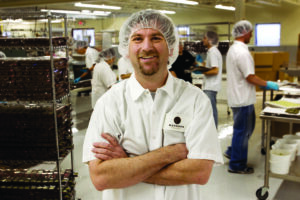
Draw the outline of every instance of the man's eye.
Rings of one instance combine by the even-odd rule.
[[[157,41],[161,41],[163,39],[160,37],[156,37],[156,36],[152,38],[152,40]]]
[[[142,41],[142,38],[140,37],[136,37],[132,38],[132,41],[136,41],[137,42]]]

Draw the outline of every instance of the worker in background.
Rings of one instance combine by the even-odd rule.
[[[179,45],[179,54],[175,62],[172,64],[170,69],[168,70],[171,71],[172,75],[176,77],[192,83],[192,78],[190,69],[196,64],[194,56],[186,50],[185,51],[183,42],[180,42]]]
[[[99,52],[102,50],[98,47],[88,47],[86,50],[85,54],[85,58],[86,68],[90,69],[96,62],[97,58],[98,60]]]
[[[99,56],[94,67],[94,71],[93,76],[91,81],[92,87],[92,94],[91,99],[92,103],[92,107],[93,109],[96,103],[96,102],[111,86],[116,83],[117,79],[115,74],[112,70],[112,66],[115,60],[115,52],[113,48],[109,48],[100,52]]]
[[[5,52],[4,54],[1,50],[0,53],[0,58],[6,58]]]
[[[134,69],[133,68],[129,59],[130,58],[121,57],[118,62],[118,68],[119,80],[123,80],[129,78],[133,72]]]
[[[0,58],[6,58],[6,56],[4,52],[0,51]],[[0,32],[0,38],[3,38],[1,29]]]
[[[81,71],[84,72],[81,76],[75,79],[74,82],[76,84],[84,77],[90,73],[93,77],[93,71],[96,64],[96,62],[99,57],[99,52],[102,50],[98,47],[87,47],[85,53],[85,58],[86,68],[88,68]]]
[[[203,41],[204,46],[208,48],[206,60],[205,67],[210,69],[207,71],[203,72],[204,76],[204,83],[202,88],[204,92],[209,98],[210,99],[213,110],[213,114],[216,127],[218,127],[218,121],[217,100],[217,94],[220,89],[221,89],[222,73],[222,64],[223,66],[222,56],[220,52],[217,47],[219,42],[218,35],[216,32],[211,31],[207,31],[204,36]]]
[[[173,77],[168,70],[168,63],[173,64],[178,54],[178,45],[179,37],[175,26],[170,18],[158,11],[152,10],[144,10],[131,15],[122,26],[119,35],[119,51],[122,56],[130,58],[135,73],[130,78],[115,85],[98,100],[94,109],[85,138],[83,152],[83,161],[89,164],[90,175],[94,185],[98,190],[102,190],[102,199],[125,200],[151,200],[155,199],[174,200],[200,200],[200,185],[206,184],[210,176],[214,163],[222,163],[223,159],[212,114],[210,102],[206,95],[198,88],[189,83]]]
[[[227,81],[227,90],[228,104],[231,108],[233,112],[233,119],[234,121],[232,143],[225,153],[225,156],[230,159],[228,171],[232,173],[247,174],[254,173],[254,168],[247,166],[248,143],[250,136],[251,136],[255,126],[255,110],[254,105],[256,101],[256,85],[267,89],[274,90],[278,90],[278,85],[276,82],[266,81],[255,75],[255,71],[254,62],[247,45],[251,40],[253,28],[251,23],[246,20],[241,20],[235,24],[232,31],[232,35],[235,39],[233,44],[229,49],[226,59]]]

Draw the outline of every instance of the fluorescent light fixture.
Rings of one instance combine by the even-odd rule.
[[[8,19],[0,21],[3,23],[22,23],[23,21],[23,19],[17,19],[15,20],[11,19]]]
[[[275,3],[267,1],[259,0],[257,0],[254,2],[267,5],[279,7],[281,5],[279,3]]]
[[[235,11],[235,7],[231,6],[224,6],[220,4],[219,5],[215,5],[215,8],[220,9],[226,10]]]
[[[111,14],[111,12],[103,11],[96,11],[92,12],[88,10],[79,11],[65,10],[53,10],[41,9],[42,12],[47,12],[49,11],[53,13],[61,13],[75,15],[90,15],[95,16],[93,15],[102,16],[107,16]]]
[[[61,19],[57,19],[55,20],[51,20],[51,23],[60,23],[63,21]],[[48,22],[48,19],[40,19],[42,20],[37,20],[40,22]]]
[[[300,5],[300,1],[296,0],[285,0],[284,2],[295,5],[299,5],[298,6]]]
[[[93,15],[105,16],[109,16],[107,15],[111,14],[111,12],[101,11],[92,11],[94,12],[90,14]]]
[[[70,14],[81,14],[81,12],[79,11],[65,10],[55,10],[41,9],[41,12],[48,12],[49,11],[53,13],[57,13]]]
[[[176,12],[174,11],[162,10],[158,10],[162,13],[167,14],[176,14]]]
[[[119,10],[122,8],[117,6],[99,5],[91,4],[78,3],[73,4],[77,7],[81,7],[92,8],[107,9],[115,10]]]
[[[185,4],[190,5],[198,5],[198,2],[186,0],[159,0],[161,1],[175,3]]]

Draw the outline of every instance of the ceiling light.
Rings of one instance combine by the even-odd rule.
[[[254,1],[261,4],[263,4],[273,6],[279,7],[281,5],[279,3],[275,3],[267,1],[259,0]]]
[[[56,20],[51,20],[51,23],[60,23],[63,21],[59,19]],[[48,22],[48,19],[42,19],[40,20],[38,21],[40,22]]]
[[[79,11],[65,10],[51,10],[43,9],[40,11],[44,12],[61,13],[75,15],[92,15],[103,16],[107,16],[111,14],[111,12],[103,11],[97,11],[91,12],[88,10]]]
[[[298,0],[285,0],[284,2],[295,5],[298,5],[299,7],[300,3]]]
[[[77,7],[81,7],[92,8],[109,9],[114,10],[120,10],[121,8],[122,7],[114,6],[102,5],[88,4],[78,3],[73,4]]]
[[[162,13],[167,14],[175,14],[177,12],[173,11],[163,10],[158,10]]]
[[[192,5],[198,5],[198,2],[186,0],[159,0],[161,1],[174,3],[178,3]]]
[[[96,15],[103,16],[107,16],[111,14],[111,12],[101,11],[95,11],[91,14]]]
[[[71,14],[79,14],[82,12],[78,11],[66,10],[55,10],[41,9],[41,12],[49,12],[56,13]]]
[[[220,5],[215,5],[215,8],[220,9],[228,10],[235,11],[235,7],[231,6],[225,6],[218,4]]]

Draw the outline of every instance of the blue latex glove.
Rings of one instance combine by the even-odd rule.
[[[278,90],[279,88],[278,84],[276,82],[268,81],[267,80],[267,84],[265,88],[267,90]]]
[[[75,85],[76,84],[81,80],[80,76],[78,79],[77,77],[74,81]]]
[[[203,61],[203,60],[200,54],[197,54],[196,57],[196,61],[202,63]]]
[[[202,74],[202,72],[197,70],[195,71],[193,71],[193,73],[198,74]]]

